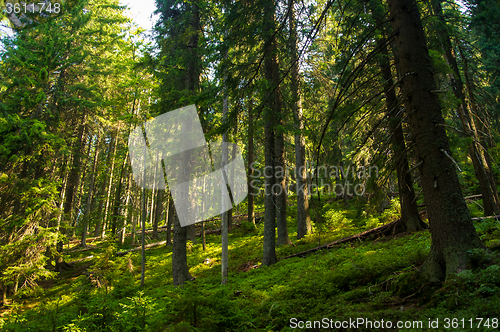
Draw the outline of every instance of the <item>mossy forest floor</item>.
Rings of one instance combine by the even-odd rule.
[[[111,240],[93,244],[101,248],[68,254],[65,258],[69,262],[79,260],[72,269],[58,274],[55,279],[39,281],[34,289],[21,289],[1,311],[0,331],[177,331],[395,331],[497,331],[500,317],[500,268],[497,257],[500,246],[500,222],[493,219],[475,221],[476,228],[490,252],[472,252],[475,264],[470,270],[450,277],[444,284],[431,284],[420,277],[419,270],[430,248],[430,231],[347,243],[301,257],[285,259],[270,267],[259,267],[262,256],[263,224],[258,224],[256,229],[245,223],[233,229],[229,237],[229,283],[221,286],[221,254],[220,235],[207,235],[205,252],[198,237],[198,244],[188,243],[188,265],[195,280],[177,288],[172,285],[171,260],[171,246],[161,246],[147,251],[145,286],[140,288],[140,251],[117,257],[115,252],[129,247],[118,248]],[[360,202],[351,202],[347,209],[342,203],[326,199],[319,204],[315,201],[311,212],[315,231],[303,240],[295,240],[295,206],[289,206],[289,231],[293,245],[277,248],[277,259],[381,225],[398,217],[397,200],[383,214],[369,213],[374,208]],[[480,215],[475,202],[470,207],[473,214]],[[361,318],[372,323],[353,325]]]

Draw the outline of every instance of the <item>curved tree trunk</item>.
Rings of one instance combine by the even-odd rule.
[[[396,170],[398,181],[399,196],[401,211],[400,227],[401,231],[412,232],[429,228],[421,219],[418,211],[413,182],[410,172],[402,123],[402,118],[398,101],[397,100],[391,69],[389,54],[385,37],[377,40],[377,44],[380,49],[379,63],[384,84],[384,92],[386,100],[386,110],[389,120],[390,140],[396,166]],[[377,6],[373,6],[372,12],[377,24],[384,30],[382,19],[384,13],[380,12],[383,7]],[[387,35],[384,31],[381,32],[384,37]]]
[[[483,245],[475,230],[462,193],[445,129],[438,94],[431,92],[436,90],[431,62],[416,0],[388,0],[399,57],[403,94],[408,116],[408,122],[418,161],[425,201],[429,217],[432,240],[430,252],[424,266],[424,272],[431,281],[443,281],[447,275],[467,269],[469,261],[468,251],[475,248],[481,248]]]
[[[476,114],[474,97],[471,91],[470,84],[467,84],[469,95],[469,104],[467,104],[465,97],[463,84],[456,59],[453,53],[452,46],[449,34],[446,29],[446,21],[443,14],[440,0],[431,0],[434,13],[439,18],[439,24],[437,28],[438,35],[441,41],[447,61],[451,68],[453,73],[451,81],[455,97],[461,102],[458,108],[458,113],[466,135],[473,139],[468,149],[468,152],[473,164],[475,174],[480,186],[481,190],[484,208],[484,213],[486,216],[495,215],[499,212],[500,203],[493,178],[490,176],[491,172],[485,156],[485,152],[480,143],[480,140],[473,116]],[[469,83],[467,69],[467,60],[462,52],[462,57],[464,62],[466,83]]]

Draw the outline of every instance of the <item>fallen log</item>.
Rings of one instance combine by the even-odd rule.
[[[469,200],[474,199],[482,198],[482,194],[477,194],[479,195],[475,195],[464,197],[465,200]]]
[[[91,237],[93,238],[88,238],[86,239],[86,243],[90,243],[96,240],[98,240],[102,238],[100,237]],[[81,239],[76,239],[65,243],[66,244],[76,244],[81,243]]]
[[[91,255],[80,259],[69,262],[70,263],[72,264],[77,263],[88,260],[94,258],[94,257],[95,256]]]
[[[138,251],[142,249],[142,246],[138,246],[140,247],[133,248],[125,251],[121,251],[116,253],[117,256],[123,256],[130,252]],[[159,242],[154,243],[146,245],[145,244],[145,249],[146,249],[161,245],[166,244],[166,241],[161,241]]]
[[[70,253],[74,253],[87,251],[97,249],[102,248],[102,246],[86,246],[85,248],[69,250],[65,252],[66,254]]]
[[[399,219],[396,220],[384,225],[350,236],[328,243],[305,251],[297,253],[281,258],[279,259],[282,260],[299,256],[304,256],[307,254],[321,250],[326,249],[330,249],[332,246],[353,241],[367,238],[371,236],[383,234],[388,232],[401,220]]]
[[[482,220],[492,218],[496,218],[498,220],[500,217],[500,215],[494,215],[494,216],[478,217],[472,218],[473,221]]]
[[[470,200],[477,199],[482,197],[482,194],[477,194],[479,195],[473,195],[465,197],[464,196],[464,200]],[[421,204],[417,205],[417,207],[426,207],[426,205],[424,204]]]

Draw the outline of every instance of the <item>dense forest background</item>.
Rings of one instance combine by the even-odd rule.
[[[375,320],[421,320],[425,326],[404,326],[408,330],[424,330],[432,320],[440,319],[438,330],[490,330],[498,328],[500,297],[499,235],[500,125],[500,2],[496,0],[441,1],[437,0],[295,1],[156,1],[158,18],[153,33],[147,34],[125,15],[125,8],[115,0],[74,0],[45,2],[61,10],[29,13],[18,0],[0,0],[0,24],[11,33],[2,35],[0,48],[0,287],[2,294],[0,328],[5,331],[271,331],[294,329],[292,322],[365,317]],[[142,189],[133,178],[128,145],[129,133],[155,117],[188,105],[195,105],[207,141],[235,142],[241,149],[247,173],[248,195],[244,202],[215,218],[181,228],[169,189]],[[234,160],[237,150],[229,149],[223,155]],[[365,325],[358,328],[340,326],[345,330],[373,330]],[[334,328],[314,325],[309,330]],[[382,330],[400,330],[387,324]],[[221,160],[209,161],[218,169]]]

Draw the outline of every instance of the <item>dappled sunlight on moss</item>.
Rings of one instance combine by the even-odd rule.
[[[198,328],[204,331],[244,330],[259,331],[263,329],[280,330],[287,326],[289,318],[316,319],[334,316],[338,319],[363,316],[373,319],[432,317],[443,316],[448,305],[466,314],[462,301],[460,307],[452,306],[454,300],[450,292],[466,288],[472,293],[491,302],[498,301],[496,281],[493,277],[494,267],[480,274],[484,285],[475,289],[468,286],[476,283],[476,272],[468,272],[459,276],[434,296],[424,285],[417,270],[429,252],[431,234],[427,231],[391,238],[379,238],[342,244],[328,250],[317,251],[306,256],[281,260],[269,267],[259,266],[262,255],[262,223],[255,232],[236,231],[229,236],[229,279],[225,286],[221,285],[220,240],[219,235],[207,235],[206,251],[200,243],[189,244],[188,263],[191,273],[196,279],[181,287],[173,287],[172,282],[171,263],[172,249],[168,246],[161,246],[147,251],[145,287],[140,294],[140,252],[134,252],[122,257],[109,257],[114,270],[108,272],[112,279],[108,287],[97,287],[84,275],[75,278],[62,274],[52,287],[43,292],[47,302],[14,316],[18,321],[3,318],[6,327],[50,326],[50,315],[57,315],[59,326],[72,327],[76,332],[78,326],[99,326],[104,319],[110,331],[121,331],[125,323],[131,326],[146,326],[145,331],[159,331],[169,326],[172,331],[181,326],[193,326],[195,318]],[[300,240],[295,240],[290,234],[295,246],[283,246],[276,249],[278,258],[300,252],[363,230],[380,222],[378,217],[361,214],[355,206],[350,211],[331,205],[324,210],[325,224],[320,225],[324,231],[311,234]],[[497,223],[493,219],[475,223],[481,236],[487,238],[499,231]],[[56,310],[55,305],[61,294],[65,294],[63,305]],[[480,303],[472,300],[475,307],[466,313],[477,312]],[[103,249],[91,251],[98,258],[104,254]],[[36,318],[45,313],[46,319]],[[145,317],[136,313],[145,311]]]

